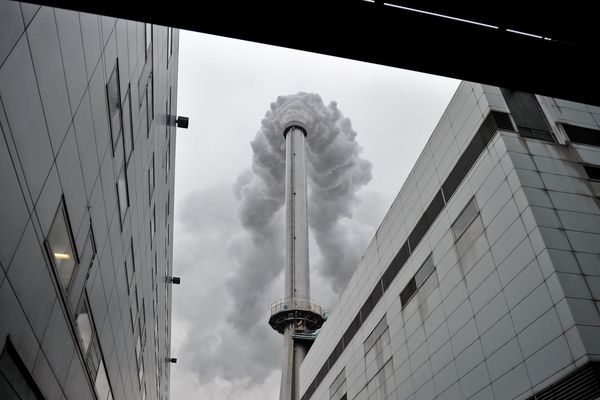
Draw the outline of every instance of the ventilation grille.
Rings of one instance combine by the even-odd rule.
[[[585,365],[536,394],[526,400],[592,400],[600,397],[600,363],[591,362]]]
[[[515,130],[510,119],[509,114],[491,111],[498,129],[512,131],[514,132]]]

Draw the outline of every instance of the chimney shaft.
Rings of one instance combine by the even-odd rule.
[[[305,143],[306,131],[300,126],[291,126],[285,131],[286,149],[286,170],[285,193],[286,204],[285,225],[285,265],[284,269],[285,281],[284,297],[290,299],[310,299],[309,278],[308,218],[307,211],[307,197]]]

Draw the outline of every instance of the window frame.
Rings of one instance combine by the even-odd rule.
[[[128,88],[124,98],[124,103],[121,111],[123,143],[125,166],[129,165],[129,161],[133,152],[135,148],[134,141],[133,117],[131,103],[131,85],[128,85]],[[123,116],[127,114],[129,123],[127,124],[125,123]],[[128,125],[129,133],[128,135],[124,126]],[[127,110],[123,110],[124,107]]]
[[[3,377],[6,382],[10,387],[15,395],[18,397],[23,394],[15,389],[11,383],[15,383],[4,374],[4,366],[6,362],[7,358],[9,363],[15,368],[10,368],[11,372],[16,372],[19,376],[16,378],[21,378],[26,384],[29,391],[26,395],[32,394],[34,398],[41,400],[45,399],[35,380],[12,341],[9,334],[6,338],[5,344],[0,353],[0,377]]]
[[[169,69],[170,65],[170,61],[172,57],[173,51],[173,42],[174,28],[172,27],[167,27],[167,69]]]
[[[81,350],[85,367],[92,381],[96,395],[100,400],[100,394],[97,388],[97,381],[102,369],[106,378],[108,389],[106,400],[114,399],[112,387],[104,359],[99,336],[95,324],[94,318],[87,293],[84,291],[79,303],[75,317],[76,322],[82,306],[86,307],[91,330],[90,335],[90,342],[87,349],[82,348],[82,341],[79,335],[78,326],[75,322],[75,331],[80,350]]]
[[[119,62],[118,57],[105,86],[105,93],[106,93],[110,132],[111,138],[111,145],[113,157],[115,153],[117,148],[117,144],[123,131],[123,105],[121,101],[120,79]],[[119,112],[118,121],[119,125],[117,134],[115,136],[113,119],[111,109],[111,97],[109,88],[114,75],[116,79],[116,92],[118,99],[118,104],[117,104]]]
[[[475,196],[473,196],[467,203],[460,212],[454,220],[451,225],[451,229],[453,234],[455,243],[459,241],[464,234],[470,227],[480,214],[480,209],[476,201]],[[457,233],[455,226],[459,220],[461,218],[471,205],[473,206],[475,211],[471,218],[469,222],[464,224],[464,226],[461,232]]]
[[[413,276],[407,283],[401,291],[400,295],[399,295],[401,303],[401,310],[404,310],[413,298],[417,295],[419,291],[431,277],[436,271],[437,267],[433,259],[433,253],[431,252],[428,256],[423,262]],[[429,266],[431,263],[431,269],[422,276],[419,276],[424,267]],[[406,295],[408,289],[410,295],[407,297]],[[417,277],[419,278],[420,282],[417,282]]]
[[[127,169],[125,163],[121,168],[116,184],[117,196],[120,218],[121,228],[121,232],[123,232],[123,228],[126,216],[131,205],[130,202],[129,188],[127,176]],[[120,208],[122,208],[121,200],[122,202],[122,196],[120,187],[121,183],[121,178],[123,178],[125,194],[125,202],[126,206],[124,211]]]
[[[588,163],[583,163],[582,166],[584,170],[586,178],[587,179],[592,182],[600,182],[600,166]],[[597,177],[592,175],[597,172],[598,172],[599,175]],[[592,174],[589,173],[592,172]]]
[[[44,242],[44,248],[52,266],[58,283],[61,288],[64,292],[66,299],[70,293],[71,284],[74,280],[75,275],[79,269],[80,262],[80,258],[76,248],[76,244],[64,197],[62,195],[51,224],[46,235]],[[71,248],[74,264],[70,275],[69,282],[65,285],[63,284],[59,270],[59,265],[55,262],[54,251],[50,242],[50,235],[59,215],[62,212],[63,221],[67,232],[67,240]]]

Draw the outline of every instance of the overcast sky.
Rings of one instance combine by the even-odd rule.
[[[372,179],[357,191],[351,217],[339,222],[352,236],[352,248],[361,255],[379,225],[457,87],[459,81],[382,66],[196,33],[182,31],[180,35],[179,64],[178,114],[190,117],[189,130],[178,130],[176,157],[174,275],[182,277],[182,284],[173,288],[172,354],[179,362],[171,366],[171,395],[173,400],[203,399],[226,400],[277,399],[279,390],[282,337],[268,326],[268,306],[283,296],[281,244],[274,242],[275,251],[264,255],[265,267],[247,265],[242,256],[254,252],[252,237],[240,222],[240,204],[234,192],[240,181],[246,179],[252,165],[253,150],[249,143],[262,134],[261,121],[278,97],[305,92],[318,94],[326,107],[335,101],[340,112],[351,121],[361,153],[360,158],[370,161]],[[327,309],[333,307],[339,294],[336,283],[354,270],[356,265],[348,265],[336,279],[327,274],[315,235],[311,232],[311,296]],[[239,301],[252,301],[259,313],[242,312]],[[277,271],[262,285],[264,271]],[[279,212],[275,216],[275,226],[284,225]]]

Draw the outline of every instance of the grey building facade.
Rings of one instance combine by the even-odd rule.
[[[466,82],[461,83],[345,289],[302,364],[300,374],[301,399],[419,400],[424,399],[600,399],[600,158],[600,108],[593,106]]]
[[[178,31],[170,28],[10,1],[0,0],[0,241],[0,399],[167,399],[169,394],[174,167],[178,53]]]

